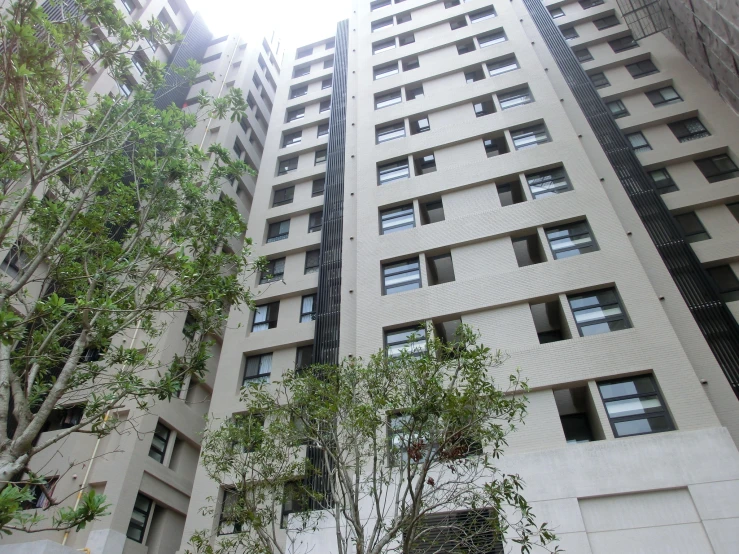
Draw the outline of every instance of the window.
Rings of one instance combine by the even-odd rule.
[[[438,199],[425,202],[420,205],[421,215],[421,221],[423,225],[444,221],[445,217],[442,200]]]
[[[598,250],[587,221],[582,221],[546,228],[545,231],[550,247],[555,259],[560,259],[574,256]]]
[[[191,340],[193,340],[200,327],[198,319],[194,316],[192,312],[188,311],[183,327],[182,332],[185,337]]]
[[[317,129],[317,138],[324,137],[322,136],[327,136],[329,133],[329,125],[330,124],[326,123],[324,124],[320,124]]]
[[[310,294],[302,297],[301,304],[300,322],[309,322],[315,320],[316,302],[316,294]]]
[[[285,260],[284,257],[271,260],[268,261],[265,268],[260,275],[260,284],[264,284],[282,280],[284,276]]]
[[[305,109],[303,107],[292,110],[288,110],[286,118],[286,122],[290,122],[298,120],[303,118],[305,114]]]
[[[393,39],[389,39],[373,43],[372,47],[373,49],[373,55],[379,54],[379,53],[396,48],[395,38],[391,38]]]
[[[525,267],[541,263],[546,262],[539,238],[537,232],[526,236],[512,238],[512,243],[515,256],[519,267]]]
[[[559,300],[551,300],[553,301],[531,304],[529,305],[535,327],[540,344],[545,344],[559,341],[571,338],[568,327],[561,308]]]
[[[470,40],[456,44],[457,50],[459,55],[461,55],[475,51],[475,45],[474,41]]]
[[[648,173],[654,184],[657,190],[660,194],[664,194],[679,190],[666,169],[663,168],[650,171]]]
[[[295,367],[298,371],[306,368],[310,366],[313,362],[312,358],[313,350],[313,344],[309,345],[301,346],[296,349],[296,356]]]
[[[308,89],[308,85],[303,85],[305,86],[293,87],[290,90],[289,100],[290,99],[294,99],[302,96],[307,95]]]
[[[294,68],[292,77],[297,78],[305,76],[309,74],[310,72],[311,66],[309,65],[305,65],[303,66],[299,66]]]
[[[540,124],[510,132],[516,150],[519,150],[539,145],[550,141],[550,139],[546,128],[543,124]]]
[[[575,39],[579,37],[579,35],[575,29],[574,27],[568,27],[564,28],[560,28],[562,34],[566,40],[571,40]]]
[[[476,117],[480,117],[494,113],[495,113],[495,106],[492,100],[483,100],[479,102],[473,102],[473,107]]]
[[[619,118],[624,117],[630,115],[627,109],[621,100],[615,100],[606,103],[606,105],[615,119]]]
[[[628,64],[625,66],[634,79],[640,78],[645,76],[659,72],[658,68],[654,64],[650,59],[640,61],[632,64]]]
[[[428,117],[425,115],[410,119],[410,129],[411,135],[422,133],[430,130],[430,125]]]
[[[122,5],[123,3],[124,7],[128,14],[130,14],[134,12],[136,8],[136,6],[133,0],[122,0]]]
[[[610,15],[605,17],[593,20],[594,24],[598,30],[602,30],[616,26],[620,24],[619,19],[614,15]]]
[[[321,231],[322,225],[322,210],[317,212],[313,212],[309,214],[309,224],[308,231],[309,233]]]
[[[400,25],[411,21],[411,13],[409,12],[405,12],[407,13],[397,15],[396,18],[396,25]]]
[[[585,443],[597,440],[592,427],[598,428],[599,422],[593,407],[587,385],[570,389],[554,390],[553,394],[567,444]],[[598,429],[600,439],[604,438],[602,430]]]
[[[410,178],[410,173],[408,161],[407,159],[398,161],[378,166],[378,171],[379,185],[383,185],[395,180]]]
[[[511,56],[497,61],[487,63],[488,72],[490,76],[495,76],[507,72],[519,69],[519,65],[515,56]]]
[[[289,516],[294,513],[299,513],[304,512],[310,509],[311,500],[304,492],[299,481],[289,481],[284,484],[283,493],[283,500],[281,513],[280,526],[281,530],[287,528],[289,523]]]
[[[695,162],[697,166],[709,182],[712,183],[734,178],[739,176],[739,169],[727,154],[721,154],[702,159]]]
[[[10,250],[0,265],[0,269],[1,269],[12,278],[17,278],[20,274],[28,265],[31,261],[25,250],[23,242],[17,241],[12,245]]]
[[[646,96],[655,107],[665,105],[681,102],[684,101],[672,86],[668,86],[655,90],[647,92]]]
[[[399,73],[398,63],[396,62],[382,66],[377,67],[373,69],[374,80],[377,80],[394,75]]]
[[[455,281],[455,275],[451,253],[447,253],[435,256],[427,256],[428,276],[429,286],[437,285]]]
[[[138,73],[143,75],[145,67],[145,63],[143,58],[141,54],[137,52],[137,53],[132,56],[131,61],[133,66],[134,66]]]
[[[698,118],[692,118],[668,124],[668,126],[678,140],[682,143],[710,136],[710,133]]]
[[[132,91],[130,83],[128,81],[125,81],[118,83],[120,91],[125,97],[130,97]]]
[[[292,203],[294,196],[294,186],[290,186],[285,188],[279,189],[274,191],[273,202],[272,206],[275,207],[283,205]]]
[[[503,110],[533,102],[533,97],[528,87],[522,88],[507,92],[498,94],[498,99]]]
[[[460,5],[460,0],[445,0],[444,5],[445,9],[448,9]]]
[[[575,51],[574,53],[580,63],[582,63],[593,60],[594,58],[590,52],[587,48],[582,48]]]
[[[708,273],[714,281],[718,288],[724,302],[730,302],[739,301],[739,280],[730,265],[724,265],[706,269]]]
[[[284,175],[292,171],[297,170],[298,164],[298,156],[291,158],[278,161],[278,175]]]
[[[737,221],[738,223],[739,221],[739,202],[734,202],[736,203],[727,204],[726,206],[732,214]]]
[[[642,132],[635,132],[633,133],[626,134],[627,139],[631,145],[634,151],[638,153],[653,150],[649,144],[644,136]]]
[[[289,219],[269,224],[268,230],[267,243],[276,242],[282,240],[287,239],[289,235],[290,221]]]
[[[420,98],[424,97],[424,91],[422,85],[415,86],[411,85],[406,87],[406,100],[411,101]]]
[[[386,295],[421,288],[421,280],[419,259],[417,257],[396,262],[384,264],[382,265],[383,281],[383,295]]]
[[[402,102],[401,91],[399,89],[388,93],[377,95],[375,95],[375,109],[379,109],[393,105]]]
[[[392,0],[376,0],[370,3],[371,12],[372,11],[385,7],[389,6],[392,4]]]
[[[168,442],[171,434],[171,430],[161,422],[158,422],[154,431],[148,455],[159,463],[163,464],[166,453]]]
[[[603,72],[598,72],[589,75],[590,79],[593,84],[597,89],[606,87],[610,86],[610,83]]]
[[[404,350],[415,356],[420,356],[426,353],[427,349],[425,328],[417,326],[409,327],[385,332],[385,346],[388,357],[399,357]]]
[[[583,10],[584,10],[604,4],[604,0],[580,0],[579,3],[581,6]]]
[[[333,67],[334,65],[334,58],[333,56],[323,61],[325,62],[323,64],[323,69],[328,69]]]
[[[315,152],[315,165],[326,163],[327,153],[327,149],[323,149]]]
[[[506,141],[504,136],[499,136],[497,137],[484,137],[482,140],[485,151],[488,157],[494,157],[503,154],[508,153],[509,151]]]
[[[410,71],[416,69],[420,67],[420,63],[418,57],[413,57],[404,59],[401,63],[402,64],[402,68],[404,72]]]
[[[526,201],[525,200],[520,182],[516,181],[505,183],[496,185],[501,207],[503,207],[519,203]]]
[[[153,501],[140,493],[138,492],[126,535],[130,539],[142,544],[148,521],[153,507]]]
[[[378,144],[384,142],[395,139],[405,137],[406,135],[404,122],[400,121],[383,127],[377,128],[376,133],[376,141]]]
[[[485,77],[481,70],[477,69],[472,71],[465,72],[464,76],[467,84],[479,81],[484,79]]]
[[[414,228],[415,226],[414,210],[412,204],[408,204],[380,211],[380,234],[389,234],[398,231]]]
[[[437,171],[436,170],[435,158],[434,154],[427,154],[414,158],[415,174],[418,175],[422,175]]]
[[[390,26],[393,26],[394,22],[392,16],[378,21],[372,22],[371,27],[371,32],[373,33]]]
[[[44,489],[50,493],[48,494],[53,494],[54,490],[59,478],[56,476],[44,477],[44,488],[39,484],[35,484],[27,485],[29,490],[33,497],[32,499],[21,503],[21,510],[43,509],[50,508],[52,499],[47,495]]]
[[[297,50],[296,57],[296,59],[298,59],[312,55],[313,51],[313,47],[305,47],[307,48],[302,48]]]
[[[323,80],[322,79],[321,88],[323,90],[328,89],[332,87],[332,78],[328,78]]]
[[[322,113],[326,111],[329,111],[331,107],[331,103],[330,98],[329,100],[325,100],[320,102],[319,109],[319,113]]]
[[[634,39],[632,35],[630,34],[623,37],[609,41],[608,43],[612,49],[614,53],[618,53],[638,47],[639,45]]]
[[[302,141],[302,131],[299,131],[291,133],[287,133],[283,135],[283,145],[282,143],[283,148],[291,145],[298,144]],[[239,159],[242,156],[238,155]]]
[[[566,16],[565,15],[562,9],[560,8],[549,8],[549,12],[552,18],[554,19],[558,18]]]
[[[279,301],[262,305],[255,308],[252,328],[252,332],[262,331],[274,328],[277,326],[278,315],[279,311]]]
[[[331,50],[335,48],[335,39],[333,38],[331,39],[329,39],[325,44],[325,50]]]
[[[325,178],[320,178],[314,180],[312,184],[312,191],[311,196],[313,197],[320,196],[324,194]]]
[[[227,535],[242,532],[244,521],[239,521],[239,505],[238,507],[239,493],[235,488],[223,488],[223,495],[217,533],[219,535]]]
[[[653,375],[643,375],[623,379],[599,382],[598,387],[615,436],[620,437],[670,431],[674,428],[654,379]]]
[[[507,41],[507,37],[504,31],[502,29],[497,31],[477,37],[479,46],[481,48],[489,47],[490,46]]]
[[[580,335],[584,337],[624,329],[631,327],[625,315],[615,289],[609,288],[580,294],[569,295],[568,298]]]
[[[461,18],[454,20],[450,21],[450,26],[451,30],[455,30],[466,27],[467,26],[467,22],[465,17],[461,17]]]
[[[687,242],[691,243],[711,239],[710,235],[709,235],[695,212],[690,212],[682,214],[676,215],[675,219],[686,237]]]
[[[407,33],[409,34],[402,35],[398,37],[398,42],[400,46],[400,47],[411,44],[415,42],[415,38],[413,33]]]
[[[470,22],[473,23],[485,20],[496,16],[495,10],[492,6],[488,8],[481,9],[469,13]]]
[[[320,257],[320,249],[314,249],[316,250],[307,251],[306,254],[304,270],[304,274],[314,273],[319,271]]]

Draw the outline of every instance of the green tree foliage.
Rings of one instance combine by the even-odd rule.
[[[222,330],[229,307],[253,304],[242,277],[256,266],[246,238],[244,250],[234,253],[224,244],[241,245],[246,228],[232,200],[218,198],[221,182],[253,170],[214,144],[204,153],[192,131],[205,118],[245,118],[246,101],[238,88],[217,99],[201,93],[199,111],[157,108],[154,101],[164,85],[165,66],[155,60],[144,67],[143,81],[130,94],[90,95],[90,75],[123,83],[131,68],[131,58],[139,46],[173,43],[182,38],[155,19],[147,24],[128,23],[111,0],[80,0],[57,2],[61,15],[52,21],[34,0],[18,0],[3,6],[0,23],[0,246],[8,252],[0,279],[0,530],[41,530],[40,517],[30,517],[18,510],[28,495],[28,471],[32,457],[74,432],[108,433],[118,422],[103,415],[125,404],[145,409],[153,402],[172,399],[186,377],[204,375],[209,336]],[[176,314],[191,313],[195,333],[184,354],[161,362],[156,355],[157,340]],[[85,494],[77,510],[57,510],[51,528],[80,527],[105,511],[104,497]],[[40,435],[56,408],[84,400],[84,414],[78,423],[57,432]],[[200,71],[193,61],[177,72],[191,84]]]
[[[524,495],[520,476],[503,473],[494,465],[505,449],[507,436],[523,420],[526,410],[525,385],[517,371],[498,386],[494,379],[503,361],[503,355],[479,343],[479,337],[470,327],[460,326],[452,342],[415,340],[395,358],[380,352],[367,361],[349,360],[337,366],[319,365],[286,374],[281,382],[248,386],[241,391],[245,414],[212,424],[204,439],[201,461],[211,479],[228,487],[227,499],[213,499],[204,512],[220,514],[220,535],[202,531],[191,537],[192,552],[211,554],[238,551],[268,554],[287,552],[278,530],[286,525],[291,552],[311,551],[307,533],[321,526],[335,529],[336,551],[342,554],[465,552],[471,554],[489,553],[494,542],[504,539],[517,543],[523,552],[530,552],[534,545],[548,549],[556,539],[545,523],[538,525]],[[283,503],[294,513],[284,518]],[[306,457],[306,448],[321,454]]]

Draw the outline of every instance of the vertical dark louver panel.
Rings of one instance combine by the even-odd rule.
[[[312,445],[308,445],[306,451],[306,458],[310,469],[310,473],[306,478],[306,489],[313,492],[321,493],[323,498],[316,498],[310,497],[306,510],[318,510],[330,508],[332,505],[331,488],[328,481],[331,474],[330,468],[323,453],[323,449],[317,446]]]
[[[171,58],[168,70],[165,75],[165,84],[155,93],[155,104],[157,108],[163,109],[173,103],[178,107],[182,107],[187,98],[190,87],[183,78],[172,71],[171,67],[186,67],[188,60],[198,60],[202,59],[212,39],[212,34],[208,29],[201,15],[197,12],[185,31],[183,40],[176,48]]]
[[[341,296],[342,245],[345,160],[347,78],[348,20],[343,20],[337,26],[334,68],[329,129],[321,243],[313,361],[320,364],[337,364],[339,360],[339,339]]]
[[[62,2],[52,2],[48,0],[42,4],[42,8],[50,21],[62,21],[63,19],[79,13],[79,8],[74,0],[65,0]]]
[[[736,395],[739,397],[739,326],[722,299],[715,285],[703,268],[623,134],[546,9],[540,0],[523,0],[524,3],[604,151],[642,221]]]

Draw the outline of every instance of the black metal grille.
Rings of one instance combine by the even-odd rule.
[[[467,553],[472,554],[504,554],[504,544],[496,527],[494,511],[488,509],[429,514],[423,517],[415,538],[405,554]]]
[[[720,296],[718,289],[703,268],[650,178],[645,172],[631,147],[546,9],[540,0],[523,0],[525,5],[623,186],[710,347],[736,395],[739,397],[739,326]]]
[[[329,131],[321,240],[318,290],[316,311],[313,362],[320,364],[337,364],[339,360],[339,346],[341,291],[342,247],[345,157],[348,35],[348,20],[338,22],[335,47],[335,55]]]
[[[331,471],[330,464],[327,463],[322,448],[314,445],[307,445],[306,458],[310,468],[310,473],[305,479],[305,485],[307,490],[323,494],[322,498],[309,497],[305,510],[320,510],[332,507],[332,488],[329,482],[331,478]]]

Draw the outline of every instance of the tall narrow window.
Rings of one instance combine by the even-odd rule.
[[[316,250],[307,251],[306,254],[304,269],[304,274],[315,273],[319,271],[320,259],[320,249],[314,249]]]
[[[498,93],[498,99],[503,110],[530,103],[534,101],[532,94],[528,87],[524,87],[503,93]]]
[[[263,382],[269,382],[271,373],[272,363],[272,352],[258,355],[246,357],[244,364],[244,374],[242,386]]]
[[[623,379],[599,382],[598,387],[615,436],[622,437],[668,431],[674,430],[674,426],[667,411],[653,376],[649,374]]]
[[[322,113],[330,110],[331,106],[331,101],[329,100],[325,100],[320,102],[319,107],[319,113]]]
[[[393,123],[376,129],[376,140],[377,144],[406,136],[404,121]]]
[[[681,102],[684,101],[672,86],[662,88],[647,92],[646,96],[655,107],[665,105]]]
[[[301,346],[296,349],[295,369],[299,371],[299,370],[304,369],[310,366],[313,362],[312,356],[313,352],[313,345],[311,344],[309,345]]]
[[[389,234],[398,231],[414,228],[415,226],[414,210],[412,204],[408,204],[380,211],[380,234]]]
[[[537,232],[528,235],[519,237],[512,238],[512,244],[517,263],[519,267],[525,267],[545,262],[546,261]]]
[[[519,69],[520,67],[517,60],[515,56],[510,56],[503,59],[492,62],[487,63],[488,72],[490,76],[495,76],[511,71]]]
[[[139,543],[143,543],[148,521],[153,507],[153,501],[139,492],[136,499],[126,535],[130,539]]]
[[[309,214],[309,224],[308,231],[309,233],[321,231],[322,225],[322,221],[323,211],[318,211]]]
[[[453,262],[451,253],[447,253],[439,255],[427,257],[428,275],[429,284],[430,286],[442,284],[455,281],[455,276]]]
[[[324,194],[325,182],[325,178],[320,178],[314,180],[312,184],[312,189],[311,196],[314,197],[321,196]]]
[[[555,259],[560,259],[574,256],[593,251],[598,250],[587,221],[580,221],[578,222],[546,228],[545,231],[551,249]]]
[[[278,259],[269,260],[265,268],[261,273],[260,278],[260,284],[275,282],[282,280],[284,276],[285,258],[276,258]]]
[[[122,2],[127,13],[130,14],[134,12],[136,8],[136,4],[131,0],[122,0]]]
[[[275,328],[277,325],[279,309],[279,301],[262,305],[255,308],[252,328],[252,332],[255,332]]]
[[[269,243],[287,239],[289,237],[290,221],[289,219],[269,224],[267,239],[267,243]]]
[[[314,164],[316,165],[324,163],[326,163],[327,155],[327,149],[323,149],[315,152],[315,159]]]
[[[310,294],[302,297],[301,301],[301,305],[300,322],[309,322],[315,320],[316,304],[316,294]]]
[[[31,260],[25,251],[24,244],[22,241],[17,241],[12,245],[10,250],[0,265],[0,269],[1,269],[12,278],[17,278],[23,270],[27,267]]]
[[[695,212],[689,212],[681,214],[675,216],[675,219],[681,228],[686,238],[689,243],[697,242],[710,239],[711,238],[698,217]]]
[[[410,172],[408,160],[406,159],[378,166],[378,173],[379,185],[383,185],[396,180],[405,179],[410,178]]]
[[[388,263],[382,265],[383,281],[383,294],[386,295],[421,288],[420,264],[417,257],[396,262]]]
[[[171,431],[167,426],[160,422],[158,422],[154,431],[148,455],[159,463],[164,463],[167,447],[170,437]]]
[[[529,305],[537,334],[540,344],[545,344],[559,341],[571,338],[567,324],[563,314],[559,300],[551,300],[553,301],[536,303]]]
[[[622,307],[615,288],[608,288],[580,294],[569,295],[568,299],[581,337],[606,333],[631,327]]]
[[[241,533],[245,522],[241,520],[238,507],[239,493],[235,488],[224,488],[222,494],[223,494],[217,532],[218,535],[227,535],[237,533]]]
[[[385,346],[388,357],[399,357],[403,351],[408,351],[411,355],[420,356],[426,353],[427,349],[426,336],[426,331],[424,327],[414,326],[385,332]]]
[[[710,136],[710,133],[698,118],[692,118],[680,121],[668,124],[668,126],[678,140],[682,143]]]
[[[519,150],[539,145],[551,141],[544,123],[532,126],[510,132],[516,150]]]
[[[330,124],[326,123],[324,124],[320,124],[317,129],[317,138],[320,138],[329,134],[329,125]]]
[[[651,146],[641,131],[632,133],[626,135],[627,139],[636,153],[643,152],[652,150]]]
[[[694,161],[709,183],[713,183],[733,178],[739,177],[739,168],[727,154],[721,154]]]
[[[739,301],[739,281],[734,271],[730,265],[723,265],[706,269],[717,286],[724,302],[732,302]]]

